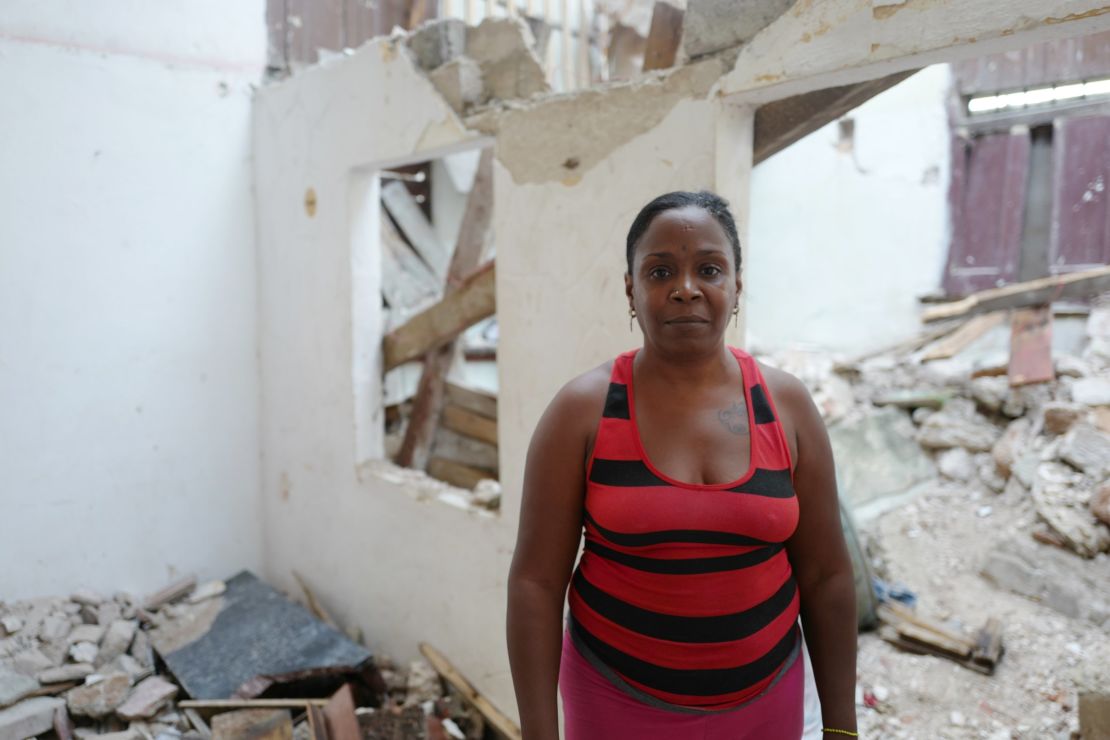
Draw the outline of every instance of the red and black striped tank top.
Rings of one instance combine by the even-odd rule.
[[[571,637],[584,655],[622,689],[649,702],[687,710],[726,710],[743,704],[765,691],[797,656],[798,593],[784,545],[797,526],[798,511],[786,438],[758,367],[751,355],[731,347],[742,371],[751,433],[751,465],[737,482],[697,485],[673,480],[655,468],[645,455],[636,424],[632,376],[633,350],[617,357],[589,465],[585,502],[585,549],[572,579],[569,595]]]

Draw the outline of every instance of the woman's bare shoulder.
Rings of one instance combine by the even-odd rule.
[[[585,415],[589,416],[595,410],[598,417],[603,409],[612,373],[613,361],[610,360],[568,381],[555,396],[550,405],[550,410],[560,412],[560,417],[564,414]]]
[[[792,409],[796,412],[800,407],[799,405],[804,405],[812,402],[808,389],[797,377],[788,372],[757,361],[760,370],[777,407],[784,411]]]

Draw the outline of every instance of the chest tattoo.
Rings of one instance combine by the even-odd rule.
[[[729,407],[718,411],[718,419],[722,425],[730,432],[737,435],[744,435],[749,434],[749,425],[746,407],[739,403],[734,403]]]

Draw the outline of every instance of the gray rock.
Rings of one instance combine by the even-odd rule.
[[[14,615],[8,615],[0,619],[0,625],[9,636],[18,632],[23,628],[24,624],[23,620],[19,617]]]
[[[1018,419],[1011,423],[992,448],[991,455],[999,472],[1007,478],[1011,475],[1020,449],[1026,444],[1031,427],[1030,421],[1023,419]]]
[[[114,601],[106,601],[97,608],[96,617],[96,623],[103,626],[107,626],[122,618],[122,607]]]
[[[130,678],[123,672],[103,676],[101,680],[71,689],[66,695],[67,706],[72,714],[99,718],[109,715],[126,700],[131,688]]]
[[[91,664],[85,663],[72,663],[61,666],[48,668],[40,672],[37,676],[38,681],[43,684],[61,683],[78,680],[82,680],[88,676],[94,673],[95,669]]]
[[[1104,583],[1110,578],[1110,561],[1099,572],[1085,573],[1075,567],[1075,555],[1055,547],[1038,543],[1021,536],[1000,543],[985,555],[981,571],[982,575],[999,587],[1039,602],[1052,609],[1071,618],[1088,620],[1098,625],[1104,617],[1105,604],[1096,604],[1091,595],[1105,589]]]
[[[795,0],[688,0],[683,26],[683,48],[685,57],[690,59],[745,44],[780,16],[794,4]]]
[[[0,707],[7,707],[21,700],[39,688],[39,683],[35,679],[16,671],[13,667],[6,663],[0,663]]]
[[[90,588],[82,588],[71,595],[70,600],[79,604],[96,607],[105,600],[102,595]]]
[[[460,115],[468,108],[482,101],[484,91],[481,70],[477,62],[467,57],[460,57],[441,66],[429,74],[429,79],[446,101]]]
[[[52,729],[56,710],[65,706],[65,700],[52,697],[33,697],[6,709],[0,710],[0,738],[8,739],[31,738],[47,732]]]
[[[408,38],[408,45],[415,55],[419,66],[426,71],[434,70],[464,53],[467,41],[467,27],[465,22],[459,19],[442,19],[427,22],[411,33]]]
[[[1089,504],[1090,511],[1098,520],[1110,527],[1110,482],[1106,482],[1097,487],[1091,496]]]
[[[101,664],[111,661],[127,652],[135,635],[137,628],[137,623],[133,621],[115,620],[107,629],[101,642],[98,660]]]
[[[954,399],[943,409],[927,419],[918,432],[918,441],[924,447],[938,449],[961,447],[973,452],[990,451],[1001,435],[998,429],[986,419],[975,411],[972,403],[963,399]]]
[[[138,682],[150,675],[151,669],[144,667],[136,659],[129,655],[125,654],[119,656],[110,662],[102,666],[101,670],[106,673],[111,672],[126,672],[131,679],[133,684]]]
[[[10,662],[13,668],[24,675],[34,677],[41,671],[54,666],[54,662],[38,648],[30,648],[12,656]]]
[[[59,614],[52,614],[44,618],[38,633],[39,639],[45,642],[53,642],[53,641],[66,638],[71,630],[72,626],[66,616]]]
[[[1103,376],[1083,378],[1075,381],[1071,387],[1072,401],[1088,406],[1110,405],[1110,378]]]
[[[1004,376],[988,376],[973,379],[970,383],[970,393],[980,407],[995,413],[999,412],[1010,394],[1009,380]]]
[[[896,495],[935,475],[936,470],[931,460],[913,440],[914,428],[905,412],[887,407],[864,415],[849,417],[829,427],[829,433],[837,465],[841,495],[854,507],[891,495]]]
[[[1077,425],[1066,434],[1061,443],[1059,453],[1060,458],[1086,474],[1098,479],[1110,472],[1110,435],[1105,434],[1090,426],[1084,425]]]

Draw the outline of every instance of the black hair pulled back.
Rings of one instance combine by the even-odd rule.
[[[732,248],[735,266],[738,272],[741,264],[741,249],[735,221],[726,200],[714,193],[705,190],[696,192],[684,191],[675,191],[658,196],[643,207],[634,220],[629,230],[626,241],[626,251],[628,272],[631,276],[633,269],[633,260],[636,246],[656,216],[666,211],[691,207],[701,208],[715,218],[722,228]]]

